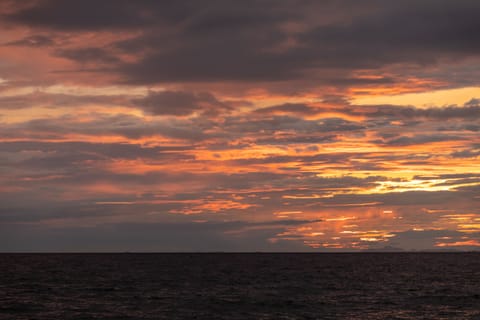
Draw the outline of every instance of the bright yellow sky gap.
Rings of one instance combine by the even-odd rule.
[[[440,107],[450,105],[458,105],[460,106],[472,99],[480,98],[480,87],[464,87],[466,88],[461,88],[441,90],[418,93],[412,93],[396,95],[384,95],[364,96],[360,96],[352,99],[352,104],[363,105],[380,105],[384,104],[399,105],[410,105],[422,108],[431,107]]]

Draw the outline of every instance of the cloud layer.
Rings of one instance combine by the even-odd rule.
[[[4,1],[0,6],[1,25],[6,29],[0,52],[0,251],[308,251],[403,250],[470,250],[480,248],[480,139],[480,96],[454,95],[463,88],[478,88],[478,3],[474,1],[404,1],[397,3],[381,1],[201,1],[71,1],[43,0],[19,3]],[[441,89],[450,89],[449,103],[421,104],[402,103],[402,93],[430,93],[441,101]],[[357,98],[388,97],[394,104],[358,104]]]

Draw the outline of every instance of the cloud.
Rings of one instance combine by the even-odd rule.
[[[0,152],[5,155],[4,164],[10,156],[13,161],[9,164],[20,166],[24,165],[28,168],[39,168],[46,165],[51,168],[62,168],[66,165],[73,166],[78,168],[78,163],[85,160],[127,159],[136,159],[140,158],[147,159],[174,159],[177,161],[193,158],[181,152],[191,148],[180,146],[168,146],[164,147],[158,146],[152,147],[135,144],[121,143],[70,142],[50,142],[28,141],[16,141],[14,142],[0,142]]]
[[[286,104],[272,106],[263,108],[257,109],[253,112],[260,114],[289,114],[309,116],[310,115],[315,115],[326,110],[322,109],[317,109],[311,106],[301,103],[284,103]]]
[[[325,250],[330,246],[361,249],[394,246],[388,239],[419,239],[419,248],[436,246],[435,237],[451,237],[444,246],[476,243],[474,235],[447,234],[459,226],[458,219],[468,219],[472,234],[478,217],[479,185],[477,173],[480,107],[475,95],[478,79],[478,2],[471,0],[382,1],[378,0],[287,1],[255,0],[195,1],[107,0],[103,1],[41,0],[18,2],[6,0],[0,7],[4,36],[0,58],[0,216],[7,234],[0,233],[12,248],[49,248],[76,250],[84,245],[111,250],[207,250],[310,250],[309,245]],[[453,94],[442,105],[408,106],[403,93],[467,86],[469,90],[435,91],[426,95],[440,101],[442,94]],[[393,95],[397,105],[355,105],[367,95]],[[441,212],[467,216],[445,217]],[[421,236],[409,230],[428,230]]]
[[[360,114],[373,118],[382,117],[396,119],[425,119],[438,120],[459,119],[472,120],[480,118],[480,106],[466,103],[464,106],[455,106],[457,105],[441,107],[418,108],[411,106],[395,106],[391,105],[377,106],[362,106],[363,110],[359,111],[359,109],[352,109],[356,111],[350,111],[346,110],[347,113]]]
[[[151,1],[104,1],[100,4],[89,0],[78,3],[74,1],[42,0],[11,8],[3,13],[4,20],[12,24],[58,32],[89,32],[98,30],[117,33],[119,38],[111,37],[99,46],[88,45],[72,48],[59,48],[53,53],[79,62],[109,63],[111,68],[91,71],[116,74],[122,82],[141,84],[180,82],[254,81],[259,82],[298,81],[304,83],[311,81],[321,85],[342,87],[380,85],[390,86],[403,80],[401,75],[366,77],[355,75],[356,71],[380,69],[400,64],[413,65],[441,65],[474,57],[478,49],[475,31],[479,26],[476,14],[478,3],[470,0],[451,2],[443,0],[418,2],[406,1],[396,4],[368,0],[360,5],[350,1],[321,2],[317,3],[292,1],[273,2],[252,0],[239,3],[232,1],[198,3],[194,1],[163,1],[159,3]],[[48,44],[48,40],[40,35],[34,35],[18,41],[18,45]],[[118,50],[134,55],[135,59],[122,60]],[[451,78],[445,74],[441,78],[447,81]]]
[[[113,54],[102,48],[94,47],[85,47],[83,48],[56,49],[54,54],[59,57],[60,57],[72,60],[82,64],[92,62],[106,63],[109,64],[118,63],[122,60]]]
[[[62,93],[54,94],[37,91],[32,93],[15,95],[1,96],[0,99],[0,109],[7,109],[14,110],[41,106],[42,107],[56,108],[67,107],[78,107],[86,105],[96,104],[104,106],[125,105],[129,105],[128,97],[119,95],[83,95],[61,94]]]
[[[113,251],[117,251],[191,252],[200,251],[204,252],[227,251],[309,251],[300,242],[284,241],[272,242],[268,240],[285,229],[285,226],[305,224],[310,221],[285,221],[284,225],[277,221],[259,223],[255,224],[238,221],[229,222],[207,222],[201,223],[183,222],[110,224],[103,224],[95,226],[52,228],[40,225],[25,224],[21,225],[9,225],[9,229],[1,228],[1,251],[86,251]],[[237,230],[245,231],[234,235],[228,233]],[[261,227],[256,229],[245,230],[246,227]]]
[[[256,109],[253,113],[263,115],[278,115],[285,114],[301,116],[318,116],[327,113],[335,113],[348,116],[362,116],[372,119],[381,118],[391,120],[422,120],[426,119],[434,121],[451,120],[465,120],[474,121],[480,117],[480,107],[476,100],[472,100],[460,106],[457,105],[439,106],[420,108],[412,106],[392,105],[353,105],[346,101],[340,101],[340,107],[332,107],[327,104],[323,104],[319,106],[302,103],[288,103]],[[471,123],[464,126],[465,130],[478,131],[477,125]]]
[[[322,199],[322,203],[333,206],[356,203],[362,204],[363,203],[379,203],[385,205],[405,206],[437,204],[447,204],[453,201],[461,201],[469,197],[465,194],[447,191],[425,191],[421,190],[417,191],[398,191],[392,188],[391,192],[385,193],[357,194],[340,194],[330,198]],[[323,204],[319,203],[319,207]]]
[[[348,132],[357,131],[363,129],[364,127],[361,123],[345,120],[341,118],[326,118],[315,120],[305,120],[305,119],[288,115],[275,115],[270,117],[255,119],[249,119],[233,117],[227,118],[224,125],[226,131],[246,133],[250,132],[257,133],[269,134],[282,131],[291,131],[300,134],[311,134],[315,133],[319,135],[323,133]]]
[[[173,115],[182,116],[189,115],[197,111],[221,110],[225,110],[229,108],[228,105],[220,101],[214,96],[208,92],[196,93],[177,91],[159,91],[157,92],[151,91],[146,97],[132,100],[133,104],[141,108],[151,115]]]
[[[348,68],[375,68],[386,64],[402,62],[428,64],[445,55],[449,56],[461,55],[465,56],[474,54],[477,46],[471,44],[476,35],[472,30],[478,27],[478,20],[473,10],[478,9],[478,3],[471,1],[461,1],[454,5],[448,1],[415,3],[412,0],[392,5],[381,6],[369,14],[355,18],[349,24],[320,26],[304,35],[305,41],[313,47],[318,45],[319,62],[323,64],[338,65],[343,64]],[[434,52],[436,58],[431,59]],[[329,44],[324,46],[319,44]]]
[[[145,35],[145,40],[137,42],[138,48],[147,47],[154,51],[135,63],[127,64],[120,69],[130,82],[149,83],[168,81],[195,81],[248,80],[267,81],[294,80],[318,69],[339,69],[335,76],[328,79],[338,85],[349,85],[350,70],[379,68],[396,63],[434,64],[442,58],[467,57],[475,54],[474,34],[471,30],[478,28],[478,20],[473,13],[478,5],[471,1],[464,1],[454,6],[446,2],[435,3],[433,11],[428,5],[409,2],[389,6],[378,4],[378,9],[359,15],[350,15],[348,23],[337,21],[312,27],[292,35],[280,26],[280,22],[294,21],[297,16],[308,16],[304,10],[324,11],[322,4],[312,8],[291,2],[286,3],[292,14],[283,17],[279,14],[274,24],[264,17],[261,24],[252,24],[247,14],[254,11],[260,18],[267,8],[253,5],[253,10],[246,10],[243,19],[232,19],[231,28],[208,29],[210,33],[201,32],[204,28],[195,29],[198,24],[178,30],[175,34],[180,41],[174,41],[170,50],[158,45],[165,42],[162,37],[156,39]],[[228,12],[215,11],[199,18],[204,21],[199,25],[216,25],[210,21],[223,21],[218,17],[228,16]],[[391,83],[391,79],[358,79],[353,82],[380,83]],[[348,4],[338,2],[343,9]],[[283,45],[293,38],[291,45]],[[213,38],[211,32],[217,33]]]
[[[209,123],[203,119],[158,119],[155,121],[146,121],[140,117],[124,114],[111,115],[107,114],[97,114],[94,118],[88,121],[78,121],[78,117],[66,115],[56,118],[40,118],[18,123],[7,124],[0,128],[0,132],[5,138],[48,139],[64,139],[66,134],[75,134],[91,136],[106,135],[120,136],[131,139],[135,139],[159,135],[175,139],[197,141],[207,139],[208,135],[206,131],[205,125]]]
[[[451,155],[454,158],[475,158],[479,156],[480,156],[480,146],[476,145],[475,145],[470,148],[471,149],[466,149],[459,151],[452,152]]]
[[[6,43],[6,45],[11,46],[17,46],[38,47],[47,47],[51,46],[55,44],[54,38],[51,37],[46,35],[38,34],[37,35],[33,35],[25,37],[21,39],[13,41]]]
[[[393,139],[387,140],[384,144],[392,146],[403,146],[423,144],[439,142],[450,141],[457,141],[466,140],[466,138],[461,136],[451,135],[434,134],[430,135],[425,135],[419,134],[419,135],[408,137],[410,136],[401,136]]]
[[[395,237],[391,238],[389,241],[392,245],[400,247],[406,250],[441,250],[446,248],[456,250],[464,250],[479,249],[467,244],[450,247],[446,247],[440,244],[445,243],[466,242],[464,238],[466,234],[455,230],[409,230],[407,231],[399,232],[395,233]],[[478,235],[473,234],[470,236],[474,239],[478,239]]]
[[[149,1],[143,1],[143,4],[120,0],[121,1],[112,1],[108,0],[101,4],[94,1],[88,0],[81,3],[73,1],[43,0],[29,3],[29,5],[21,7],[18,11],[9,14],[3,17],[12,22],[24,24],[34,27],[42,27],[54,29],[74,31],[83,30],[114,29],[122,29],[134,27],[139,27],[147,25],[154,17],[149,18],[147,14],[142,16],[143,6],[149,7]],[[159,9],[168,3],[158,5],[157,9]]]

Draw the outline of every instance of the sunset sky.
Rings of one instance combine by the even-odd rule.
[[[436,250],[480,250],[480,1],[449,0],[241,1],[226,0],[188,1],[64,0],[0,1],[0,251],[355,251],[371,249]]]

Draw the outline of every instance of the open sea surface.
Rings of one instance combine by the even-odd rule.
[[[0,254],[0,319],[213,319],[437,319],[480,319],[480,253],[354,253],[350,254],[258,253],[220,253],[130,254]]]

